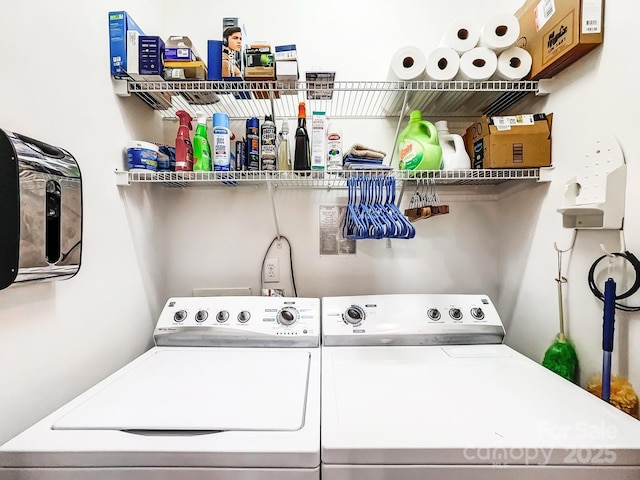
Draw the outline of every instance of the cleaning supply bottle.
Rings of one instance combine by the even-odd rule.
[[[343,168],[343,153],[342,131],[338,124],[334,121],[330,121],[327,128],[327,171],[341,171]]]
[[[439,143],[438,134],[435,126],[429,121],[423,120],[421,110],[412,110],[410,114],[409,122],[398,138],[398,148],[399,170],[437,170],[442,168],[442,149]]]
[[[291,164],[289,147],[288,140],[289,128],[288,123],[286,119],[282,120],[281,130],[279,134],[280,142],[278,152],[278,170],[284,171],[291,170]]]
[[[231,157],[230,146],[230,141],[229,116],[225,113],[214,113],[212,120],[213,122],[213,132],[214,152],[213,159],[215,171],[229,171],[231,168],[230,161]]]
[[[247,171],[260,171],[259,148],[259,121],[256,117],[252,117],[246,120],[246,153]]]
[[[276,126],[272,119],[271,115],[266,115],[263,123],[260,128],[260,168],[264,171],[272,171],[276,170],[277,163]]]
[[[197,125],[193,141],[193,171],[210,171],[212,170],[210,145],[207,136],[206,116],[204,112],[196,111]]]
[[[193,146],[191,140],[189,131],[193,129],[191,123],[193,119],[189,113],[183,110],[176,111],[180,124],[177,133],[175,144],[175,154],[176,158],[175,167],[175,171],[193,171]]]
[[[298,121],[295,136],[294,163],[294,170],[298,171],[311,170],[310,159],[310,144],[308,132],[306,126],[306,106],[304,102],[299,102]]]
[[[470,158],[465,148],[464,141],[460,135],[456,134],[451,134],[448,129],[448,124],[446,120],[442,120],[434,123],[437,131],[440,145],[442,149],[442,169],[448,170],[471,169],[471,164]]]

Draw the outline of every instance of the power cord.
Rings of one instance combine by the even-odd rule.
[[[264,271],[265,263],[271,248],[276,241],[285,240],[289,248],[289,259],[290,265],[291,279],[293,291],[293,296],[297,298],[297,289],[295,281],[294,270],[292,256],[292,247],[288,239],[284,235],[274,237],[264,255],[261,267],[260,274],[260,288],[262,292],[264,285]]]
[[[629,297],[635,293],[640,289],[640,262],[635,255],[628,251],[624,251],[623,253],[611,253],[611,255],[623,258],[631,264],[634,270],[636,276],[634,284],[625,292],[615,297],[615,307],[619,310],[629,312],[635,312],[640,311],[640,306],[629,306],[618,303],[617,301]],[[595,270],[600,261],[609,256],[607,255],[603,255],[596,260],[592,265],[588,274],[588,281],[589,287],[593,294],[602,301],[604,302],[604,294],[600,291],[598,289],[594,279]]]

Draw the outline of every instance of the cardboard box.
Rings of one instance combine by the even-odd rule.
[[[144,35],[143,31],[126,11],[113,11],[108,13],[110,42],[110,63],[111,75],[116,78],[127,78],[128,64],[128,44],[127,31],[133,31],[140,35]],[[137,58],[137,43],[131,47],[133,53]],[[136,72],[137,72],[137,59],[134,60]]]
[[[186,61],[165,61],[164,63],[165,69],[165,80],[205,80],[207,73],[206,67],[202,61],[184,62]]]
[[[139,36],[139,71],[141,75],[154,75],[162,77],[164,66],[163,54],[164,54],[165,45],[162,39],[157,36]]]
[[[275,66],[260,66],[246,67],[244,74],[244,79],[248,81],[263,80],[275,80]]]
[[[170,61],[184,61],[188,62],[201,60],[199,55],[188,36],[170,36],[167,40],[165,47],[164,59]]]
[[[520,38],[516,45],[528,50],[532,57],[532,66],[529,78],[533,79],[550,78],[602,43],[604,35],[603,31],[604,21],[604,0],[557,0],[553,1],[543,0],[528,0],[516,13],[520,26]]]
[[[244,55],[245,45],[249,44],[244,24],[239,17],[224,17],[222,23],[222,37],[223,41],[221,74],[223,80],[240,81],[244,78]],[[231,28],[239,28],[242,39],[242,45],[240,50],[233,50],[226,44],[228,31]]]
[[[289,45],[283,45],[275,46],[275,61],[285,60],[283,61],[292,60],[297,60],[297,50],[295,44],[291,44]]]
[[[468,128],[464,137],[465,147],[472,160],[472,168],[482,169],[499,168],[522,168],[543,167],[551,165],[551,132],[552,114],[535,114],[495,117],[483,116]]]

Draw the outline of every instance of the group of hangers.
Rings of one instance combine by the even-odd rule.
[[[415,222],[421,219],[429,218],[438,215],[449,213],[449,205],[441,205],[436,191],[434,179],[424,179],[424,182],[418,180],[415,192],[410,200],[409,207],[404,212],[410,222]]]
[[[413,238],[416,232],[415,228],[403,214],[395,204],[396,181],[395,177],[386,175],[360,175],[347,178],[348,200],[343,227],[343,236],[350,239]]]

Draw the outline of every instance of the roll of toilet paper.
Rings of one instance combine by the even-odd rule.
[[[480,38],[480,29],[476,21],[470,18],[464,17],[460,17],[455,19],[448,25],[440,42],[440,46],[452,47],[459,55],[476,47]]]
[[[392,57],[389,70],[387,77],[387,81],[412,81],[423,80],[425,76],[426,61],[426,57],[418,47],[412,46],[406,46],[399,49]]]
[[[532,64],[532,59],[530,53],[525,49],[518,47],[510,47],[509,49],[505,50],[498,55],[498,59],[497,68],[494,77],[498,79],[514,81],[520,80],[529,74]]]
[[[456,78],[461,80],[482,81],[489,79],[495,74],[497,67],[497,56],[494,51],[486,47],[477,47],[465,53],[460,57],[459,73]]]
[[[426,66],[426,78],[429,80],[446,81],[453,80],[456,76],[458,74],[460,62],[460,56],[453,48],[441,46],[434,49],[427,55]]]
[[[517,18],[512,14],[499,14],[490,18],[482,25],[480,35],[479,46],[487,47],[493,50],[497,53],[507,49],[514,45],[518,39],[520,34],[520,26]]]

